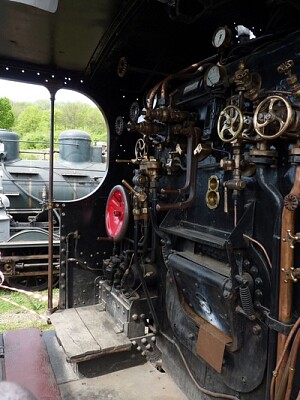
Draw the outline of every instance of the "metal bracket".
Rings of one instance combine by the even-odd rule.
[[[267,326],[271,329],[276,331],[277,332],[287,336],[294,325],[295,324],[290,324],[279,321],[275,319],[270,316],[269,312],[264,312],[266,318],[265,322]]]

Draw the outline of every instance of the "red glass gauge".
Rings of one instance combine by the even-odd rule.
[[[106,224],[106,229],[108,236],[112,238],[114,241],[118,241],[122,240],[126,232],[128,226],[129,218],[129,204],[127,192],[125,190],[122,185],[116,185],[111,191],[108,197],[106,208],[105,220]]]

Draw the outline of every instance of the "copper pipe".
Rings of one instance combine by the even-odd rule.
[[[148,109],[152,109],[153,107],[153,103],[155,96],[156,95],[159,88],[162,84],[163,81],[161,81],[157,83],[150,92],[148,98],[148,102],[147,107]]]
[[[288,357],[287,352],[288,349],[290,344],[293,337],[300,328],[300,317],[295,323],[288,336],[285,342],[283,350],[278,359],[276,367],[274,371],[273,372],[273,377],[271,382],[270,393],[270,399],[273,400],[275,395],[275,383],[277,379],[279,370],[282,366],[283,361]]]
[[[292,392],[294,379],[297,357],[300,345],[300,330],[298,330],[291,349],[290,356],[291,357],[288,374],[288,379],[285,400],[290,400],[291,392]]]
[[[169,75],[168,77],[161,81],[157,83],[149,93],[149,103],[147,106],[148,110],[149,109],[153,108],[153,102],[158,90],[161,85],[161,98],[165,98],[166,94],[166,86],[168,82],[169,81],[173,79],[177,78],[186,73],[190,72],[197,72],[197,70],[202,66],[204,69],[204,64],[207,63],[213,62],[218,56],[219,55],[215,55],[213,56],[208,58],[197,63],[191,65],[183,69],[176,73]]]
[[[281,381],[279,382],[278,383],[278,388],[275,395],[275,400],[284,400],[287,387],[288,376],[289,372],[290,364],[291,360],[291,356],[289,355],[288,359],[283,372]]]
[[[169,75],[169,76],[155,85],[149,94],[149,101],[148,108],[151,109],[153,108],[153,102],[159,88],[161,87],[161,98],[165,98],[166,94],[166,85],[168,81],[172,80],[172,79],[181,75],[191,70],[192,69],[199,68],[202,62],[198,62],[200,63],[193,64],[190,66],[174,74]]]
[[[207,62],[209,61],[210,62],[216,58],[216,56],[213,56],[209,58],[201,61],[197,63],[191,65],[176,73],[172,74],[167,77],[162,81],[161,94],[161,98],[165,98],[166,96],[166,91],[167,83],[171,80],[177,79],[181,79],[182,75],[189,74],[188,76],[194,74],[198,72],[203,72],[206,66],[211,65]]]
[[[291,210],[284,206],[282,214],[281,241],[280,271],[279,292],[279,310],[278,319],[283,322],[290,323],[292,315],[293,280],[287,278],[287,274],[294,266],[294,250],[286,239],[288,230],[294,235],[295,221],[296,209]],[[295,175],[294,184],[289,194],[299,197],[300,195],[300,166],[297,165]],[[277,361],[282,353],[286,340],[286,336],[280,333],[278,334],[277,353]],[[283,368],[280,368],[278,372],[278,381],[280,381],[283,372]],[[285,364],[287,360],[287,356],[285,356],[284,363]]]
[[[187,74],[182,75],[181,73],[177,73],[169,76],[163,80],[157,83],[149,93],[148,98],[148,102],[147,109],[151,109],[155,108],[153,106],[155,95],[157,95],[158,90],[161,86],[161,98],[165,98],[166,94],[166,86],[167,82],[171,80],[176,78],[179,79],[190,79],[195,75],[197,71],[195,71],[195,72]]]

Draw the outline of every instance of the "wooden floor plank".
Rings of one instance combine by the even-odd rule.
[[[100,305],[93,305],[59,311],[51,315],[51,322],[55,328],[56,334],[66,354],[68,360],[72,362],[77,362],[87,360],[107,353],[130,350],[131,346],[130,340],[122,333],[116,334],[114,331],[114,321],[103,309]]]
[[[110,352],[116,350],[116,351],[127,350],[131,349],[131,343],[129,339],[122,333],[116,334],[114,331],[115,323],[111,317],[107,313],[101,309],[101,306],[89,306],[76,309],[79,316],[95,340],[101,348],[102,352]]]
[[[82,321],[78,316],[77,310],[73,308],[54,313],[51,316],[51,321],[55,328],[57,336],[63,347],[68,360],[71,360],[79,355],[84,357],[94,353],[98,353],[102,350],[100,346],[94,339]]]

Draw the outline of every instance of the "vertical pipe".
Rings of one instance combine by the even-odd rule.
[[[271,317],[276,319],[278,318],[279,296],[279,286],[280,264],[279,253],[280,255],[280,242],[281,226],[283,203],[283,199],[281,194],[278,189],[278,183],[276,175],[274,175],[274,171],[265,165],[258,165],[256,169],[256,175],[259,186],[267,196],[273,208],[274,216],[273,234],[271,238],[272,240],[272,252],[271,258],[273,267],[271,277],[272,295],[271,299],[270,312]],[[277,342],[277,335],[274,330],[270,330],[269,335],[268,349],[267,351],[269,355],[267,363],[267,375],[266,398],[269,398],[269,390],[273,376],[273,371],[276,364],[276,352],[274,352],[274,348],[276,348]]]
[[[290,323],[292,316],[293,281],[291,279],[287,279],[287,274],[294,266],[294,249],[290,242],[287,239],[287,234],[289,230],[293,236],[294,235],[296,211],[284,207],[282,214],[281,245],[281,265],[279,285],[279,310],[278,317],[280,322]],[[290,195],[300,196],[300,166],[297,165],[295,175],[294,184],[290,192]],[[277,360],[280,358],[286,341],[286,336],[280,333],[278,334],[277,353]],[[286,356],[278,372],[277,379],[277,386],[281,379],[283,372],[284,366],[287,360],[287,356]]]
[[[54,144],[54,110],[55,96],[57,89],[49,88],[50,94],[50,104],[51,108],[50,121],[50,134],[49,157],[49,180],[48,203],[48,313],[53,313],[53,166]]]
[[[138,256],[138,249],[139,235],[138,222],[136,219],[134,222],[134,263],[139,276],[146,299],[151,314],[153,319],[154,325],[154,333],[158,333],[159,325],[157,317],[150,295],[143,273]]]

